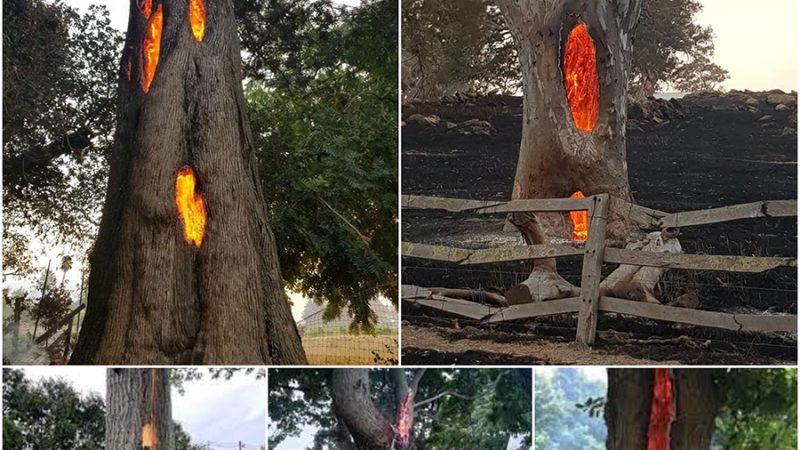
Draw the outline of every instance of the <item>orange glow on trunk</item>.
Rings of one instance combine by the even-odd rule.
[[[572,240],[580,241],[581,240],[586,240],[588,235],[588,210],[582,210],[580,211],[570,211],[569,213],[572,224]],[[584,198],[584,194],[580,191],[577,191],[571,195],[570,198]]]
[[[579,22],[570,33],[566,45],[564,59],[564,73],[567,98],[575,125],[579,130],[589,132],[594,128],[599,113],[599,89],[595,55],[595,48],[585,24]]]
[[[198,42],[202,41],[204,36],[205,22],[205,12],[203,0],[190,0],[189,5],[189,20],[193,35]]]
[[[154,449],[157,440],[156,436],[155,429],[152,424],[148,423],[143,426],[142,431],[142,448]]]
[[[154,77],[158,63],[160,50],[160,46],[163,23],[162,5],[158,5],[157,9],[146,25],[145,34],[142,46],[143,62],[143,69],[142,87],[145,93],[149,92],[150,87]]]
[[[655,371],[655,377],[648,433],[648,441],[647,450],[669,450],[670,434],[671,425],[675,418],[671,369],[665,368],[657,368]]]
[[[401,448],[405,448],[409,444],[411,435],[411,431],[413,424],[413,419],[411,413],[411,406],[412,398],[409,391],[404,397],[399,410],[397,424],[395,428],[397,442],[400,444]]]
[[[139,3],[140,8],[143,15],[145,19],[149,19],[152,12],[152,0],[140,0]]]
[[[184,226],[184,234],[186,241],[198,247],[202,244],[205,229],[206,219],[206,212],[203,198],[195,192],[196,180],[194,172],[190,167],[184,167],[178,174],[176,180],[176,204]]]

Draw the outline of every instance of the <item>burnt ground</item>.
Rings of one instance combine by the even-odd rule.
[[[692,96],[677,102],[686,117],[660,124],[648,120],[628,132],[628,166],[631,185],[636,203],[670,213],[764,200],[797,199],[797,135],[782,135],[785,127],[796,128],[796,107],[781,112],[765,102],[766,94]],[[797,356],[796,335],[740,333],[603,314],[598,324],[601,338],[591,352],[574,347],[575,317],[567,315],[490,326],[468,321],[445,319],[437,312],[403,304],[402,362],[413,364],[793,364]],[[521,98],[509,97],[484,97],[460,104],[416,104],[403,107],[404,120],[415,114],[440,116],[440,124],[405,123],[402,130],[402,193],[493,200],[510,200],[522,123]],[[732,274],[720,272],[670,271],[660,287],[660,299],[674,298],[692,288],[700,297],[699,309],[752,314],[797,314],[797,269],[783,268],[760,274]],[[739,221],[681,229],[681,243],[686,253],[767,256],[797,256],[797,227],[795,217]],[[502,232],[503,216],[481,217],[434,211],[403,210],[402,241],[479,248],[522,242],[517,234]],[[402,284],[483,289],[501,293],[529,274],[524,262],[464,267],[416,259],[403,258]],[[451,125],[477,118],[492,123],[492,135],[465,134]],[[559,258],[559,273],[575,285],[579,284],[581,260],[577,258]],[[748,109],[743,100],[753,95],[762,101]],[[662,343],[641,343],[649,338],[681,340]],[[609,274],[614,265],[603,268]]]

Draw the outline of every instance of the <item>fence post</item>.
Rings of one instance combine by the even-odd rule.
[[[582,344],[593,345],[596,332],[599,297],[599,290],[604,253],[606,230],[609,206],[609,194],[600,194],[592,197],[594,203],[590,213],[590,222],[583,260],[581,282],[581,302],[579,314],[576,340]]]

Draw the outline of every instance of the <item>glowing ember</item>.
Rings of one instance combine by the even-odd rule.
[[[183,222],[185,239],[190,243],[198,247],[202,244],[205,229],[206,219],[206,212],[203,199],[199,194],[195,193],[196,180],[194,172],[190,167],[185,167],[177,174],[176,185],[176,202],[178,210]]]
[[[205,22],[205,13],[203,0],[190,0],[189,5],[189,20],[193,35],[198,42],[202,41],[204,36]]]
[[[647,450],[669,450],[669,437],[671,424],[675,418],[675,414],[671,373],[671,369],[665,368],[657,368],[655,371],[655,378],[648,433],[648,441]]]
[[[149,19],[152,12],[152,0],[140,0],[139,2],[139,6],[142,13],[145,19]]]
[[[156,436],[155,429],[152,424],[148,423],[143,426],[142,431],[142,448],[154,449],[156,442]]]
[[[564,60],[564,73],[567,98],[575,125],[579,130],[588,132],[593,129],[598,116],[599,106],[599,88],[595,57],[595,48],[591,37],[588,32],[585,24],[579,23],[571,31],[566,44]]]
[[[572,240],[586,240],[588,235],[588,210],[582,210],[580,211],[572,211],[569,213],[572,224]],[[580,191],[577,191],[571,195],[570,198],[584,198],[584,194]]]
[[[146,27],[144,40],[142,45],[143,69],[142,89],[147,93],[154,78],[159,59],[161,35],[163,24],[163,15],[161,5],[158,5],[157,9],[148,22]]]
[[[409,391],[404,397],[399,409],[397,425],[395,426],[396,438],[400,448],[406,448],[410,441],[411,431],[413,424],[413,419],[411,415],[411,406],[412,399]]]

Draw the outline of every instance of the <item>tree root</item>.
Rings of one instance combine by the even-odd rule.
[[[482,303],[489,303],[500,306],[508,306],[508,302],[505,297],[499,294],[479,290],[448,288],[427,288],[434,295],[438,295],[446,297],[457,298]]]

